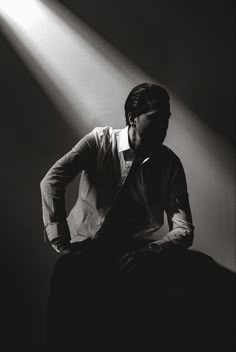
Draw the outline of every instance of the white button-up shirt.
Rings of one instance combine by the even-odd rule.
[[[115,206],[119,206],[119,196],[135,159],[135,152],[129,147],[128,126],[123,129],[113,129],[109,127],[97,127],[78,142],[75,147],[54,164],[41,182],[43,214],[46,236],[50,241],[60,236],[65,237],[75,242],[89,238],[93,239],[99,236],[104,222]],[[138,198],[142,197],[148,218],[139,229],[140,219],[137,219],[137,225],[133,234],[134,239],[139,237],[153,241],[153,234],[164,224],[164,212],[166,212],[169,225],[169,232],[162,238],[155,242],[164,247],[170,243],[187,248],[193,243],[193,226],[184,171],[179,158],[166,146],[162,145],[159,149],[154,152],[147,158],[139,163],[138,170],[140,186],[131,192],[137,192]],[[67,219],[65,207],[65,194],[66,186],[82,171],[80,182],[78,198]],[[118,226],[114,222],[114,229]]]

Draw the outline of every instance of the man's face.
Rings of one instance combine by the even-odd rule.
[[[168,106],[164,106],[159,108],[151,108],[146,112],[134,118],[135,128],[134,126],[135,140],[135,148],[136,152],[150,152],[163,143],[165,139],[167,132],[169,122],[170,112]]]

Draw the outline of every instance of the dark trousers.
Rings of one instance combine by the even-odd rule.
[[[230,320],[229,311],[225,311],[225,300],[231,298],[229,289],[225,290],[222,286],[226,276],[211,258],[203,254],[188,250],[175,249],[158,254],[136,257],[133,270],[120,270],[119,259],[126,252],[133,249],[130,244],[117,251],[114,246],[105,244],[96,240],[89,240],[82,244],[76,244],[74,253],[61,256],[56,263],[51,279],[50,294],[48,305],[48,312],[45,351],[107,351],[111,352],[136,351],[171,351],[175,350],[198,351],[231,351],[232,341],[231,331],[232,325]],[[221,319],[228,319],[223,325]]]

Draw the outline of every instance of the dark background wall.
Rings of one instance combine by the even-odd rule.
[[[115,7],[113,1],[103,0],[99,1],[99,6],[95,7],[92,2],[84,0],[73,1],[59,0],[63,4],[89,25],[93,29],[100,34],[152,77],[163,83],[178,96],[181,101],[195,112],[203,122],[223,135],[232,140],[234,135],[232,114],[233,92],[233,66],[234,60],[233,53],[234,33],[233,28],[234,23],[233,1],[226,1],[223,5],[222,1],[190,1],[182,0],[175,2],[170,0],[164,1],[156,1],[150,0],[138,2],[134,0],[121,1]],[[222,117],[228,116],[226,122]]]
[[[1,322],[4,333],[3,337],[6,343],[5,351],[38,351],[43,329],[50,272],[57,256],[50,248],[43,243],[39,183],[46,171],[56,159],[75,144],[79,137],[68,125],[17,55],[5,37],[1,35],[0,40],[1,114],[1,221]],[[181,102],[194,112],[204,124],[217,134],[227,146],[228,150],[232,150],[234,127],[233,104],[234,95],[233,90],[234,81],[233,68],[233,2],[207,1],[209,2],[165,1],[160,2],[148,0],[144,3],[133,1],[121,1],[115,5],[107,0],[100,0],[98,6],[89,1],[63,1],[75,14],[116,47],[132,61],[150,75],[170,88]],[[234,220],[226,213],[221,212],[223,221],[233,228]],[[226,236],[229,246],[235,245],[232,235]]]

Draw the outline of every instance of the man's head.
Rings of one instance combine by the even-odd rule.
[[[155,148],[161,145],[164,141],[167,132],[169,119],[171,114],[170,113],[169,95],[165,89],[155,84],[143,83],[133,88],[129,94],[125,103],[125,109],[126,123],[129,127],[129,139],[132,147],[137,153],[144,154],[151,152]]]

